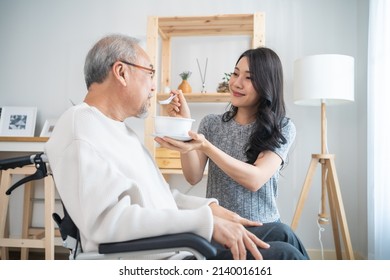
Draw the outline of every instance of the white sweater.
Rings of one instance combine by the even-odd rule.
[[[108,118],[95,108],[84,103],[72,107],[60,117],[50,138],[45,147],[45,151],[48,157],[58,192],[65,206],[81,233],[81,240],[84,251],[97,251],[98,243],[122,241],[154,236],[184,232],[194,232],[210,241],[213,229],[213,218],[209,204],[216,200],[190,196],[182,194],[175,190],[171,191],[153,160],[131,128],[124,122],[119,122]]]

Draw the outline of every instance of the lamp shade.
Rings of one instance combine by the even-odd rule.
[[[318,55],[309,56],[296,60],[294,64],[294,103],[300,105],[306,105],[319,106],[323,101],[328,105],[340,104],[346,102],[350,102],[354,101],[354,58],[350,56],[334,54],[324,54]]]

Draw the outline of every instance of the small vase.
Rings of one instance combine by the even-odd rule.
[[[191,93],[192,91],[192,89],[190,85],[187,80],[182,80],[181,84],[178,86],[178,90],[179,89],[184,93]]]

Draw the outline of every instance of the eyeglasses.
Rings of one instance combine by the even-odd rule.
[[[155,73],[155,68],[154,70],[152,65],[151,64],[151,68],[146,67],[142,66],[132,63],[122,60],[120,60],[121,62],[134,67],[148,71],[150,71],[151,77],[153,80]]]

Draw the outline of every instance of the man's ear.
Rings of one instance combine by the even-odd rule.
[[[128,85],[127,84],[126,79],[127,72],[125,71],[126,69],[124,64],[119,61],[118,61],[114,63],[112,67],[112,71],[115,78],[116,79],[124,86]]]

